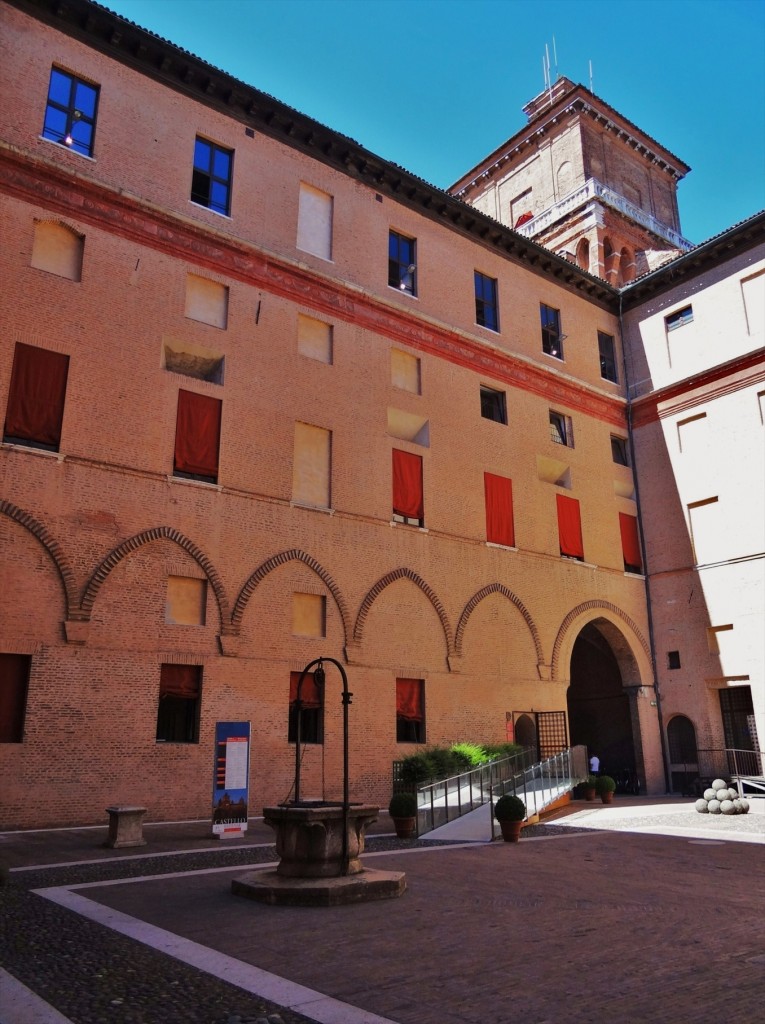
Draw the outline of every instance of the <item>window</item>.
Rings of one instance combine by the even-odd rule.
[[[695,449],[698,455],[702,452],[708,442],[707,433],[705,429],[707,416],[705,412],[677,421],[678,444],[681,452],[687,453]]]
[[[323,595],[299,593],[292,593],[292,635],[319,638],[326,637],[326,599]]]
[[[191,201],[223,215],[229,216],[230,206],[230,196],[233,160],[233,152],[197,136],[195,142],[191,194]]]
[[[166,337],[163,341],[164,368],[169,372],[176,373],[194,379],[203,380],[210,383],[223,384],[225,372],[225,357],[219,352],[172,338]]]
[[[294,502],[320,508],[331,508],[331,431],[304,423],[296,422],[294,436],[292,498]]]
[[[300,723],[300,744],[323,744],[323,697],[312,673],[308,673],[304,676],[300,691],[301,710]],[[288,733],[288,742],[293,743],[297,742],[297,695],[301,672],[290,672],[290,683]]]
[[[333,197],[327,193],[301,182],[300,186],[298,218],[297,245],[298,249],[318,256],[329,261],[332,256],[332,235]]]
[[[726,624],[721,626],[707,627],[707,635],[709,654],[720,655],[722,652],[721,648],[726,647],[725,640],[730,640],[730,635],[733,630],[733,624]]]
[[[544,353],[562,360],[563,356],[563,348],[562,344],[564,337],[561,332],[560,317],[560,311],[541,303],[540,308],[542,339],[542,348]]]
[[[497,280],[475,271],[474,276],[476,316],[476,323],[493,331],[499,331],[498,319]]]
[[[165,617],[166,623],[177,625],[205,625],[206,615],[206,600],[207,594],[206,581],[201,579],[177,576],[169,576],[167,582]]]
[[[62,224],[45,221],[35,222],[32,254],[30,266],[76,282],[81,281],[84,246],[84,237]]]
[[[614,337],[598,330],[598,341],[601,377],[606,380],[617,383],[618,379],[614,342]]]
[[[556,494],[558,522],[560,555],[582,561],[584,560],[579,501],[570,497]]]
[[[719,505],[718,497],[713,497],[692,503],[687,506],[691,543],[695,564],[715,562],[721,553],[721,539],[727,535]]]
[[[692,307],[689,305],[665,317],[665,325],[668,332],[676,329],[693,321],[694,317]]]
[[[485,490],[486,524],[487,542],[494,543],[510,547],[515,547],[512,487],[512,480],[489,473],[484,473]]]
[[[574,448],[572,423],[571,418],[551,410],[549,414],[550,432],[551,439],[554,443]]]
[[[26,445],[52,451],[59,451],[69,365],[69,356],[17,342],[15,347],[3,438],[6,442]]]
[[[480,388],[481,412],[481,417],[503,424],[507,425],[506,397],[505,393],[482,385]]]
[[[668,669],[673,670],[680,669],[681,665],[680,652],[675,650],[667,652],[667,665]]]
[[[393,506],[393,520],[420,527],[424,526],[424,512],[422,466],[422,457],[397,449],[392,449]]]
[[[227,286],[215,281],[192,274],[187,274],[186,285],[185,316],[190,319],[222,329],[226,329],[227,323],[229,290]]]
[[[396,736],[397,742],[425,743],[424,684],[423,679],[396,678]]]
[[[415,240],[399,234],[390,230],[389,238],[388,285],[413,296],[417,295],[416,282],[416,244]]]
[[[329,324],[309,316],[298,314],[298,352],[305,357],[331,365],[333,361],[333,327]]]
[[[387,415],[387,430],[390,435],[399,439],[412,442],[427,448],[430,444],[429,427],[429,421],[426,417],[388,406]]]
[[[199,722],[201,698],[201,687],[202,667],[191,665],[161,664],[160,683],[156,738],[157,742],[197,743],[199,739]]]
[[[642,573],[642,561],[638,534],[637,517],[623,513],[619,513],[619,520],[625,573]]]
[[[761,335],[765,330],[765,271],[760,271],[759,273],[741,280],[741,286],[749,335]]]
[[[92,157],[99,88],[83,81],[53,66],[51,73],[47,103],[42,134],[44,138],[61,144],[85,156]]]
[[[421,362],[419,358],[409,353],[393,348],[391,352],[391,385],[418,395],[421,394]]]
[[[174,475],[208,482],[217,483],[222,404],[221,400],[179,389],[174,459]]]
[[[23,739],[28,683],[32,656],[12,653],[0,653],[0,743],[22,743]]]
[[[626,439],[612,434],[610,438],[611,446],[612,459],[614,463],[625,466],[629,466],[628,448]]]

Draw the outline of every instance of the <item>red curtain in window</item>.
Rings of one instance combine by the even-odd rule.
[[[508,546],[515,547],[512,489],[511,479],[484,472],[486,513],[486,529],[488,541]]]
[[[396,715],[409,721],[422,722],[424,718],[423,707],[423,684],[421,679],[398,678],[396,682]]]
[[[411,518],[420,519],[424,518],[424,512],[422,482],[422,460],[420,456],[399,450],[393,448],[392,455],[393,477],[393,509],[394,513]]]
[[[303,709],[321,708],[322,704],[321,695],[318,687],[315,681],[313,673],[307,673],[304,678],[301,688],[300,696]],[[301,674],[300,672],[291,672],[290,677],[290,705],[294,704],[297,699],[297,689]]]
[[[637,518],[626,513],[619,513],[619,519],[624,562],[642,571],[642,561],[638,535]]]
[[[175,449],[175,458],[174,465],[176,470],[196,475],[217,478],[222,403],[221,400],[179,389]]]
[[[31,659],[29,655],[11,654],[0,654],[0,743],[22,742],[28,677]]]
[[[69,356],[17,342],[15,349],[5,424],[5,435],[59,447],[69,364]]]
[[[160,680],[160,697],[169,696],[187,699],[198,699],[200,690],[200,666],[168,664],[162,664]]]
[[[556,495],[558,519],[560,551],[564,555],[583,559],[584,555],[581,528],[579,500],[558,494]]]

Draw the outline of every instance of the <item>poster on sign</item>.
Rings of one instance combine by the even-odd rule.
[[[251,726],[249,722],[217,722],[215,733],[215,744],[212,813],[213,834],[219,838],[235,838],[243,835],[247,829],[248,820],[249,758]]]

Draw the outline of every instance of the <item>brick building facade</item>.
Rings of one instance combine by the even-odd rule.
[[[86,1],[16,0],[0,5],[4,110],[0,141],[0,198],[4,228],[0,400],[4,426],[0,457],[0,777],[0,820],[7,827],[99,821],[107,803],[146,803],[154,820],[209,814],[215,721],[252,721],[252,806],[288,797],[295,761],[288,725],[293,676],[319,654],[343,660],[352,692],[350,754],[353,798],[387,802],[392,761],[424,743],[521,737],[543,755],[571,741],[597,746],[606,767],[636,771],[650,792],[665,788],[663,745],[628,426],[628,395],[616,288],[539,244],[177,48]],[[330,671],[303,760],[303,792],[336,799],[342,786],[340,681]]]

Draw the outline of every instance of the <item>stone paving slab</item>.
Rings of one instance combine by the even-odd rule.
[[[340,908],[268,907],[235,898],[228,890],[232,871],[88,887],[82,894],[106,906],[398,1024],[507,1024],[517,1018],[535,1024],[635,1024],[750,1022],[758,1019],[765,1001],[762,942],[764,849],[753,844],[701,843],[683,838],[589,831],[547,841],[528,838],[518,843],[424,849],[369,858],[370,864],[407,872],[409,890],[400,900]]]

